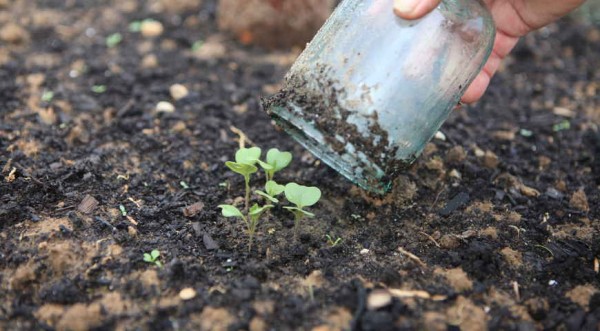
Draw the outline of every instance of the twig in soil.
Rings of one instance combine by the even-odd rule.
[[[550,253],[551,256],[554,257],[554,255],[552,251],[548,248],[546,246],[540,245],[534,245],[534,247],[536,247],[541,248]]]
[[[439,243],[430,235],[422,231],[418,232],[426,237],[435,244],[435,246],[439,248],[441,247]]]
[[[117,118],[121,118],[122,117],[132,108],[134,104],[134,100],[133,99],[129,99],[126,104],[117,111],[116,116]]]
[[[412,253],[411,253],[407,251],[401,247],[399,247],[398,250],[400,253],[405,255],[412,260],[416,262],[422,267],[427,267],[427,265],[418,257]]]
[[[514,229],[517,233],[517,238],[520,238],[521,231],[525,232],[525,230],[517,227],[518,226],[513,225],[509,225],[508,227]]]
[[[516,301],[519,302],[520,300],[520,296],[519,285],[517,281],[514,281],[512,282],[513,290],[515,293]]]
[[[598,259],[599,258],[594,258],[594,271],[595,273],[599,273],[600,271],[600,263]]]
[[[242,131],[234,126],[230,126],[230,129],[231,131],[239,136],[239,147],[240,149],[245,148],[245,144],[247,141],[249,145],[256,146],[256,144],[250,140],[246,134]]]
[[[72,209],[78,206],[74,205],[69,205],[71,206],[66,206],[59,208],[55,209],[56,212],[59,212]]]
[[[438,193],[436,196],[434,201],[429,209],[431,212],[434,209],[441,195],[446,189],[446,187],[443,187]]]

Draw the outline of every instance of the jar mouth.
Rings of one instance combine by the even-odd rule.
[[[295,114],[292,109],[302,109],[289,100],[285,104],[268,102],[266,111],[277,124],[295,140],[329,166],[357,185],[366,190],[378,194],[384,194],[390,191],[392,184],[392,179],[388,176],[376,165],[370,166],[366,164],[355,154],[349,153],[339,154],[330,144],[326,143],[326,134],[319,131],[312,125]]]

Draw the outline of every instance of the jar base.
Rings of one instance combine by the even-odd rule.
[[[358,155],[354,155],[350,153],[345,153],[341,155],[332,148],[330,144],[327,144],[323,135],[312,125],[304,120],[295,113],[294,109],[299,109],[301,112],[301,108],[289,101],[285,102],[276,102],[272,100],[278,97],[276,96],[266,102],[266,111],[277,124],[295,140],[321,160],[355,184],[368,191],[379,194],[384,194],[390,191],[393,178],[377,167],[362,166],[363,162],[359,159]],[[406,162],[407,166],[411,162]]]

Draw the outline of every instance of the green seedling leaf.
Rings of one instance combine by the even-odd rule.
[[[315,217],[315,214],[309,212],[302,209],[296,207],[292,207],[286,206],[287,207],[283,207],[283,208],[288,210],[295,214],[298,213],[300,213],[307,217],[311,217],[309,218]]]
[[[265,170],[269,171],[273,171],[274,167],[271,165],[260,160],[257,160],[258,164]]]
[[[250,208],[249,215],[253,216],[258,215],[271,208],[273,208],[273,205],[266,205],[261,207],[256,204],[255,204]]]
[[[261,153],[261,149],[257,147],[253,147],[251,148],[242,148],[237,151],[235,157],[236,163],[243,164],[251,165],[255,165],[258,161],[260,158]]]
[[[320,200],[321,196],[321,192],[319,188],[315,187],[308,187],[296,184],[297,183],[290,183],[285,186],[285,195],[288,200],[293,203],[299,208],[311,206],[315,204]]]
[[[258,171],[258,168],[253,165],[228,161],[224,164],[230,169],[234,172],[240,174],[244,176],[247,176]]]
[[[160,252],[157,250],[152,250],[150,254],[150,255],[153,259],[154,260],[155,260],[160,256]]]
[[[271,208],[273,208],[273,205],[266,205],[262,207],[258,206],[258,204],[254,204],[250,209],[249,214],[250,217],[253,222],[256,222],[261,217],[262,213]]]
[[[279,203],[279,200],[276,198],[270,195],[269,194],[259,190],[255,190],[255,193],[265,198],[274,203]]]
[[[154,262],[150,254],[148,253],[144,253],[143,255],[143,259],[145,262],[149,262],[150,263]]]
[[[266,183],[265,187],[266,193],[272,197],[274,197],[284,192],[286,186],[277,184],[276,182],[271,180]]]
[[[222,209],[222,215],[225,217],[237,217],[244,218],[243,214],[242,213],[239,209],[234,206],[230,205],[219,205],[218,207]]]
[[[274,172],[278,172],[286,167],[291,163],[292,159],[292,154],[289,152],[282,152],[275,148],[272,148],[267,153],[266,162],[273,167]]]

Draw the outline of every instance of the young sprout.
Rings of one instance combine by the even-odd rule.
[[[291,163],[292,159],[292,154],[289,152],[282,152],[275,148],[271,148],[267,153],[266,160],[266,164],[270,167],[264,167],[262,163],[261,165],[265,171],[266,181],[272,181],[275,173],[278,172],[286,167]]]
[[[155,264],[157,267],[162,268],[162,264],[159,260],[160,256],[160,253],[157,249],[153,250],[149,253],[144,253],[143,258],[143,259],[145,262]]]
[[[121,34],[119,33],[115,33],[108,36],[105,41],[108,48],[113,48],[117,46],[122,40],[123,38]]]
[[[219,205],[218,207],[222,209],[222,215],[225,217],[233,217],[242,219],[246,226],[246,230],[249,237],[249,250],[251,250],[254,236],[259,222],[260,218],[264,212],[273,207],[273,205],[266,205],[261,207],[257,204],[255,204],[249,209],[247,217],[238,209],[234,206],[230,205]]]
[[[321,192],[319,188],[315,187],[308,187],[296,184],[297,183],[290,183],[286,185],[284,190],[287,200],[295,205],[295,207],[283,207],[293,213],[295,217],[295,225],[294,230],[296,235],[297,232],[299,221],[305,217],[314,217],[315,215],[303,209],[309,207],[317,203],[321,197]]]
[[[284,192],[285,188],[285,186],[277,184],[275,181],[271,180],[266,183],[265,187],[265,191],[256,190],[255,193],[265,198],[269,201],[273,203],[279,203],[279,200],[275,197],[277,196]]]
[[[259,160],[261,153],[261,149],[257,147],[250,148],[242,148],[236,152],[235,158],[235,162],[230,161],[226,162],[226,166],[234,172],[239,174],[243,176],[245,181],[245,186],[246,190],[245,197],[245,210],[247,213],[249,209],[250,193],[250,178],[251,174],[256,173],[259,169],[254,165],[257,163],[263,163]]]
[[[333,248],[334,247],[338,245],[342,240],[342,238],[340,237],[336,237],[338,238],[334,240],[333,237],[328,234],[325,236],[327,240],[329,246]]]

